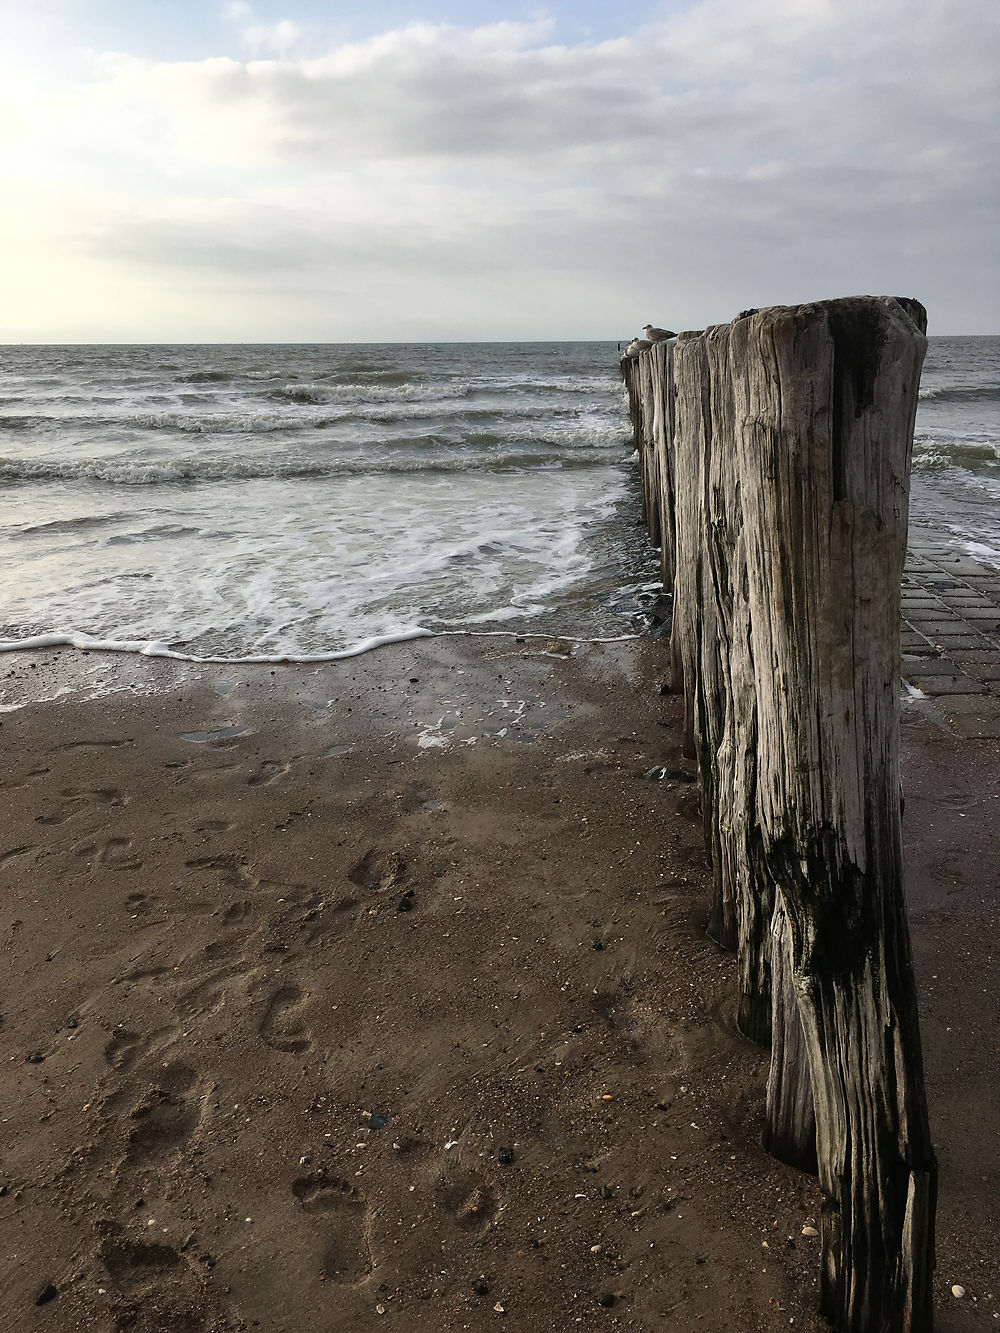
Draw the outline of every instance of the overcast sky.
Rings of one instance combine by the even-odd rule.
[[[929,307],[932,333],[1000,332],[1000,2],[996,0],[681,0],[624,6],[590,0],[498,5],[479,0],[326,0],[0,0],[0,164],[2,168],[0,341],[314,341],[627,338],[648,321],[681,329],[727,320],[742,308],[866,292],[914,295]]]

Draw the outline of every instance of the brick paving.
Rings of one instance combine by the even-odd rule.
[[[961,552],[938,535],[917,530],[911,533],[902,587],[901,672],[908,696],[915,700],[926,700],[955,734],[963,737],[1000,738],[1000,569]]]

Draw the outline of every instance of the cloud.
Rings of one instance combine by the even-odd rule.
[[[125,288],[135,279],[253,292],[309,282],[370,304],[379,278],[396,301],[435,302],[454,317],[488,293],[506,335],[519,319],[525,336],[563,324],[567,310],[593,309],[611,332],[639,291],[691,325],[751,304],[867,290],[903,290],[935,302],[954,329],[993,319],[999,264],[991,236],[997,202],[1000,30],[992,0],[945,8],[935,0],[699,0],[680,11],[665,5],[643,25],[613,40],[567,45],[554,42],[551,21],[467,27],[423,23],[292,57],[302,33],[293,17],[262,26],[249,4],[229,4],[224,16],[240,30],[249,57],[157,62],[120,52],[99,57],[87,82],[54,96],[34,96],[15,163],[28,202],[42,175],[58,171],[65,197],[58,226],[77,262],[117,266]],[[22,107],[24,90],[10,94],[9,108]]]
[[[272,24],[266,24],[258,21],[251,5],[244,0],[232,0],[223,7],[222,15],[225,20],[237,26],[244,46],[255,55],[269,52],[284,58],[304,34],[302,28],[290,19],[284,19]]]

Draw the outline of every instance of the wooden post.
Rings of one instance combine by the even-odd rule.
[[[791,1090],[811,1075],[823,1209],[822,1312],[849,1333],[913,1333],[930,1328],[936,1164],[930,1141],[903,884],[898,765],[899,597],[907,530],[909,461],[926,322],[922,307],[886,299],[855,298],[761,312],[749,318],[747,373],[750,412],[736,439],[744,506],[751,641],[757,696],[757,805],[765,864],[787,918],[791,981],[804,1041],[782,1043],[780,1083]],[[805,1052],[807,1070],[788,1065],[799,1049]]]
[[[689,736],[699,758],[715,884],[712,915],[716,935],[740,950],[740,1025],[758,1040],[768,1037],[773,997],[774,1036],[765,1141],[778,1155],[808,1167],[814,1147],[823,1194],[822,1312],[850,1333],[922,1333],[930,1328],[936,1167],[929,1136],[902,874],[898,765],[899,592],[907,524],[909,462],[926,318],[917,302],[869,297],[758,311],[701,335],[681,335],[671,365],[676,417],[656,484],[670,493],[658,512],[673,512],[676,538],[673,653],[681,668]],[[649,421],[649,390],[670,395],[670,375],[648,373],[638,412]]]

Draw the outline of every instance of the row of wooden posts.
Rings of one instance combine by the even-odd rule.
[[[713,891],[707,922],[712,937],[738,955],[738,1024],[748,1037],[772,1048],[763,1143],[781,1160],[818,1172],[823,1195],[821,1311],[837,1327],[855,1333],[920,1333],[931,1328],[936,1162],[930,1140],[903,879],[899,763],[899,598],[907,532],[910,455],[926,326],[924,307],[909,299],[860,297],[748,312],[731,323],[659,343],[621,362],[641,468],[649,537],[661,549],[664,586],[674,594],[671,654],[674,688],[684,692],[687,740],[698,760]]]

